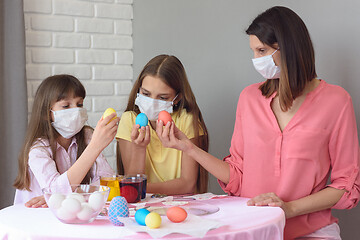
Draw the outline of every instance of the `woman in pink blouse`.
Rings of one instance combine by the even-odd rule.
[[[345,209],[354,208],[358,204],[360,187],[359,166],[359,145],[354,111],[350,95],[341,87],[329,84],[317,78],[313,46],[307,28],[299,16],[290,9],[283,7],[272,7],[256,17],[246,31],[249,36],[250,46],[254,53],[253,65],[256,69],[267,81],[254,84],[244,89],[240,95],[237,108],[235,125],[229,155],[222,161],[199,149],[180,132],[173,123],[168,123],[164,129],[157,127],[157,134],[165,146],[179,149],[193,158],[217,178],[223,190],[231,195],[251,198],[247,204],[251,206],[274,206],[283,208],[287,220],[285,228],[285,239],[320,237],[327,239],[341,239],[337,219],[331,215],[331,208]],[[330,177],[330,184],[326,183]]]

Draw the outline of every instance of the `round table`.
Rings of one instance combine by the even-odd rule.
[[[126,227],[113,226],[109,220],[103,217],[99,217],[89,224],[66,224],[59,222],[48,208],[27,208],[22,205],[14,205],[0,210],[0,239],[38,240],[51,239],[55,240],[62,239],[153,239],[148,233],[137,233],[125,236]],[[238,197],[223,197],[206,200],[197,200],[195,201],[219,207],[219,211],[200,217],[210,220],[215,220],[221,222],[222,226],[208,231],[202,239],[263,239],[272,240],[283,239],[283,234],[285,223],[285,216],[283,210],[277,207],[263,207],[247,206],[245,202],[249,199]],[[172,233],[161,238],[162,239],[199,239],[196,237],[178,233]]]

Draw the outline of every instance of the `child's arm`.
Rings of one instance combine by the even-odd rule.
[[[31,199],[27,202],[25,204],[26,207],[31,208],[46,208],[48,207],[46,203],[45,199],[43,195],[37,197],[35,197]]]
[[[122,163],[123,163],[124,169],[125,174],[132,174],[145,173],[146,146],[150,143],[150,130],[149,126],[139,128],[139,125],[134,125],[131,132],[131,142],[123,139],[118,139]]]
[[[199,164],[187,154],[182,154],[181,165],[181,174],[180,178],[178,178],[164,182],[158,183],[148,183],[147,187],[147,191],[151,193],[158,193],[171,195],[176,194],[194,194],[196,189],[196,185],[198,174]],[[195,142],[195,139],[190,141]]]
[[[81,155],[73,165],[68,169],[67,173],[68,179],[70,184],[77,184],[81,183],[83,179],[96,160],[99,155],[111,142],[114,138],[117,131],[117,123],[119,122],[119,118],[116,117],[116,112],[102,119],[99,120],[93,134],[92,138],[90,142]],[[111,121],[109,120],[115,117],[117,118]]]

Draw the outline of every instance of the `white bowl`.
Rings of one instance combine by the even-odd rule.
[[[106,186],[82,184],[78,185],[60,185],[48,187],[43,189],[44,196],[48,206],[56,217],[63,223],[90,223],[96,218],[103,208],[107,200],[110,190],[110,188]]]

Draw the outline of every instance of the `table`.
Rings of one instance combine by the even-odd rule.
[[[95,219],[92,223],[86,224],[65,224],[60,222],[51,212],[49,208],[27,208],[22,205],[14,205],[0,210],[0,239],[39,240],[49,239],[53,240],[66,239],[118,239],[115,232],[124,227],[113,226],[105,217]],[[220,208],[218,212],[202,216],[203,218],[217,220],[221,221],[224,225],[216,229],[213,229],[207,232],[203,239],[211,240],[220,239],[263,239],[272,240],[283,239],[283,234],[285,223],[285,216],[283,210],[277,207],[263,207],[247,206],[246,203],[248,199],[239,197],[230,197],[216,198],[200,201],[203,203],[214,205]],[[173,233],[160,239],[198,239],[185,234]],[[152,239],[147,233],[136,233],[121,239]]]

